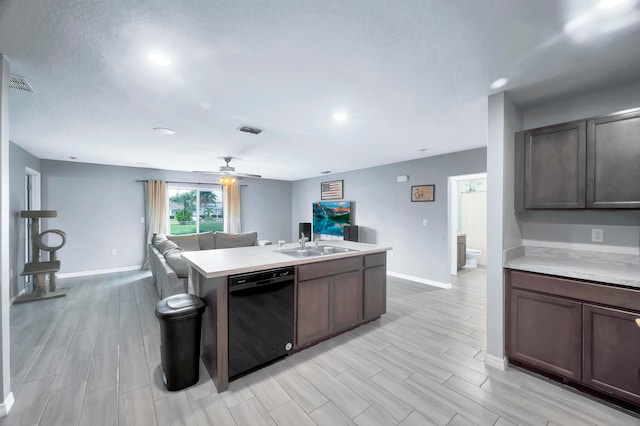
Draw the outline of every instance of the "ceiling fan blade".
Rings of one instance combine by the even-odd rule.
[[[240,177],[260,178],[262,177],[261,175],[253,174],[239,173],[235,174]]]
[[[193,173],[196,173],[206,175],[223,175],[226,174],[218,171],[193,171]]]

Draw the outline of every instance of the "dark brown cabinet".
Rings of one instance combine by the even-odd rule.
[[[581,380],[582,371],[582,304],[567,299],[544,295],[526,291],[512,290],[511,296],[509,348],[508,357],[528,363],[535,367],[541,368],[556,374],[576,380]]]
[[[562,378],[636,404],[640,404],[640,330],[634,321],[640,317],[640,289],[618,287],[605,284],[506,269],[506,351],[508,359],[536,369],[546,371]]]
[[[330,294],[331,284],[329,278],[320,278],[301,282],[298,282],[297,291],[297,303],[296,340],[299,345],[303,345],[330,335],[331,330],[330,323]]]
[[[583,309],[584,333],[583,382],[595,388],[636,403],[640,403],[640,330],[635,323],[635,319],[640,317],[639,313],[588,304],[584,304]]]
[[[463,267],[466,263],[466,235],[458,235],[457,238],[457,268],[459,269]]]
[[[572,209],[585,207],[586,144],[585,139],[585,123],[581,122],[548,127],[527,131],[524,135],[524,208],[529,209]]]
[[[640,208],[640,166],[640,109],[624,113],[616,113],[600,117],[520,132],[515,135],[515,210],[519,211],[527,209]]]
[[[386,266],[377,266],[375,267],[364,269],[364,319],[365,321],[377,318],[386,312]]]
[[[353,271],[355,272],[340,274],[331,278],[331,319],[330,324],[332,334],[354,326],[362,321],[362,296],[363,292],[362,285],[362,271]]]
[[[296,349],[320,341],[365,322],[376,318],[386,312],[386,252],[314,263],[299,266],[297,270],[296,303],[296,321],[295,325]]]
[[[587,121],[587,207],[594,208],[640,208],[640,152],[640,111],[618,114]]]

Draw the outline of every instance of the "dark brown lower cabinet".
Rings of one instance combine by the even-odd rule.
[[[339,274],[328,277],[298,282],[297,301],[296,342],[299,347],[309,343],[317,341],[356,325],[362,322],[362,270]]]
[[[331,319],[330,323],[331,333],[336,333],[356,325],[362,321],[362,275],[361,271],[355,271],[353,272],[340,274],[332,277],[331,282]]]
[[[298,345],[303,345],[325,337],[329,335],[331,331],[330,324],[330,291],[331,283],[329,278],[320,278],[307,281],[298,282],[297,291],[297,303],[296,340]]]
[[[506,352],[509,359],[561,377],[640,407],[640,329],[634,321],[640,317],[640,289],[619,287],[598,283],[506,269]]]
[[[295,345],[296,349],[309,345],[378,317],[386,312],[386,252],[368,255],[314,263],[299,266],[297,270],[296,299]]]
[[[534,366],[571,379],[579,381],[582,375],[582,304],[566,299],[520,290],[512,290],[511,297],[511,328],[509,338],[509,344],[508,357],[526,362]]]
[[[386,266],[379,266],[375,267],[364,269],[364,319],[365,321],[377,318],[386,312]]]
[[[583,304],[584,335],[583,382],[588,385],[600,390],[640,404],[640,330],[635,322],[636,318],[640,318],[640,314],[633,312],[588,304]]]

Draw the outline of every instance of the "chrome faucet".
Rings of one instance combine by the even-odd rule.
[[[305,247],[305,242],[309,240],[308,239],[303,232],[300,235],[300,240],[299,240],[301,248],[304,249]]]

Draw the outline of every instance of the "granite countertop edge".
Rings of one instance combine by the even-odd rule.
[[[620,262],[599,263],[584,259],[565,257],[541,256],[532,255],[519,247],[505,252],[503,267],[510,269],[585,280],[608,284],[640,288],[640,264]]]

